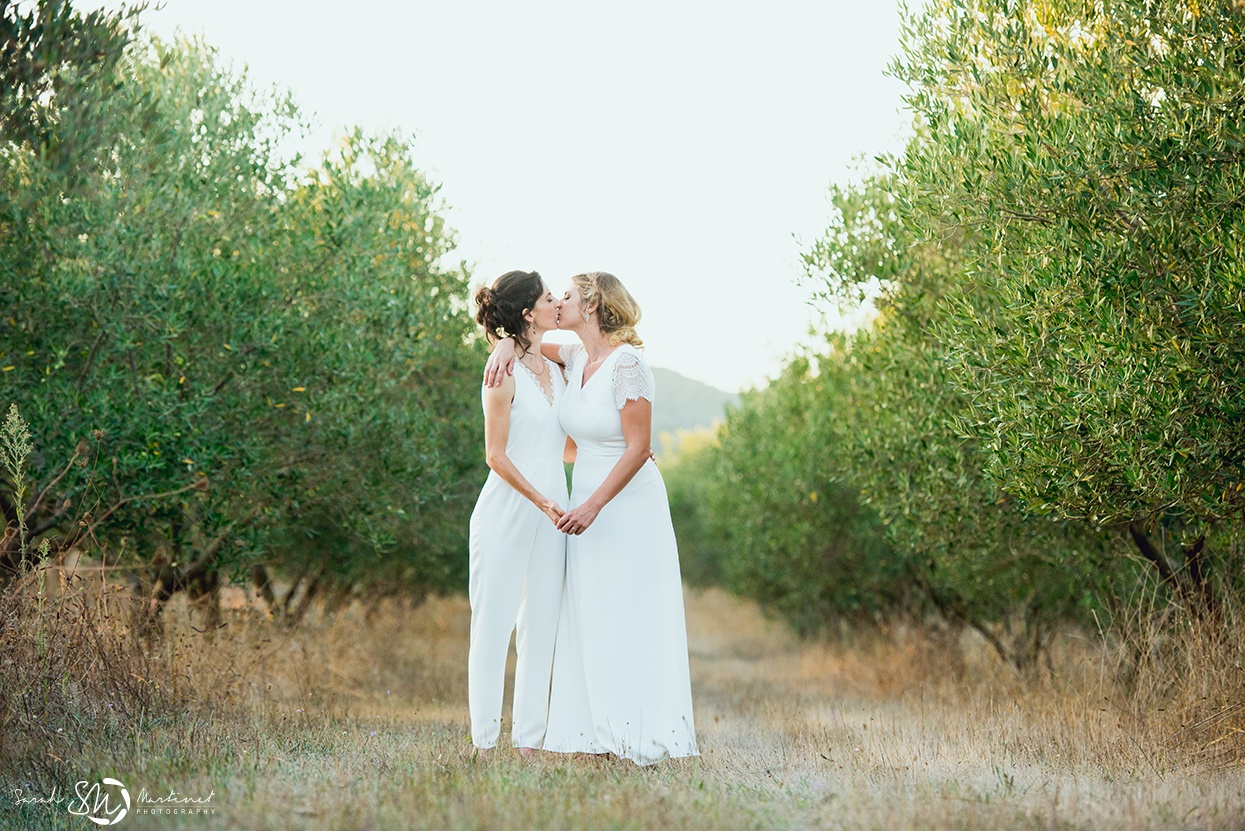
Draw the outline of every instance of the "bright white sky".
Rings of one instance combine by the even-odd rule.
[[[147,11],[144,26],[159,35],[200,32],[228,60],[247,65],[256,84],[289,88],[316,126],[305,150],[314,155],[348,125],[413,132],[415,161],[442,187],[448,221],[460,235],[457,257],[467,261],[477,285],[515,268],[539,270],[557,293],[577,271],[610,270],[628,286],[643,308],[641,332],[649,361],[730,391],[766,383],[818,319],[800,285],[800,255],[828,222],[827,185],[852,178],[853,158],[894,149],[907,121],[900,112],[902,85],[882,73],[898,46],[897,0],[773,0],[765,4],[667,0],[605,3],[549,0],[526,2],[354,0],[346,4],[321,0],[164,0],[163,9]],[[117,2],[75,2],[81,9]]]

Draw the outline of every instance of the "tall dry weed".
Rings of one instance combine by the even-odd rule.
[[[191,692],[188,682],[171,667],[156,660],[124,625],[118,625],[123,605],[114,594],[89,585],[81,576],[60,568],[45,558],[0,588],[0,762],[5,770],[21,772],[27,779],[57,782],[66,778],[65,760],[94,747],[105,752],[151,718],[182,711]]]
[[[1132,606],[1115,628],[1117,647],[1110,654],[1114,662],[1110,670],[1118,682],[1117,693],[1137,719],[1154,721],[1164,733],[1156,738],[1175,762],[1206,770],[1245,765],[1245,612],[1238,601],[1226,592],[1212,609],[1192,610],[1154,591]]]

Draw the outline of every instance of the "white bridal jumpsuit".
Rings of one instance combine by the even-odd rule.
[[[548,516],[491,470],[471,516],[469,530],[469,598],[471,610],[468,668],[468,692],[472,741],[477,748],[493,748],[499,738],[505,668],[511,633],[516,631],[517,664],[514,689],[512,741],[516,747],[540,747],[546,730],[552,661],[565,574],[566,535],[558,530]],[[540,493],[566,508],[568,495],[563,460],[565,435],[559,423],[558,404],[566,385],[557,364],[544,360],[552,382],[553,400],[548,399],[538,381],[522,363],[516,361],[514,397],[512,401],[506,454],[523,475]]]
[[[569,536],[566,583],[556,647],[546,751],[612,753],[642,765],[668,758],[698,755],[694,728],[683,598],[676,543],[664,481],[651,458],[581,535]],[[587,499],[609,474],[626,448],[619,412],[628,400],[654,397],[653,375],[635,347],[621,344],[586,383],[581,382],[587,354],[579,346],[562,347],[562,356],[569,369],[566,391],[560,404],[561,424],[577,445],[570,504],[574,507]]]

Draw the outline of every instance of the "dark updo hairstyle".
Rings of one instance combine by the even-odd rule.
[[[474,294],[478,307],[476,319],[484,329],[489,342],[493,343],[508,336],[513,337],[520,350],[525,352],[531,344],[524,315],[534,309],[545,288],[541,276],[536,272],[511,271],[498,278],[491,287],[482,287]]]

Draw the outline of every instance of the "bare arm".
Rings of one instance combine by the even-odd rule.
[[[512,338],[508,337],[499,341],[495,346],[486,365],[484,380],[486,386],[493,387],[499,384],[503,375],[513,375],[513,369],[516,358],[515,342]],[[542,343],[540,349],[542,356],[564,367],[560,354],[560,344]]]
[[[558,528],[569,534],[580,534],[590,526],[604,506],[610,502],[623,489],[650,458],[652,405],[646,398],[627,400],[620,412],[626,449],[604,481],[584,503],[565,513],[557,523]]]
[[[552,361],[560,366],[565,366],[561,358],[561,344],[551,343],[546,343],[542,341],[541,348],[541,352],[544,357]]]
[[[509,458],[506,452],[510,422],[510,410],[515,390],[515,382],[512,376],[504,376],[499,386],[485,388],[483,395],[484,405],[486,458],[488,466],[513,488],[536,505],[556,524],[563,515],[563,511],[556,503],[539,492],[522,474]]]

